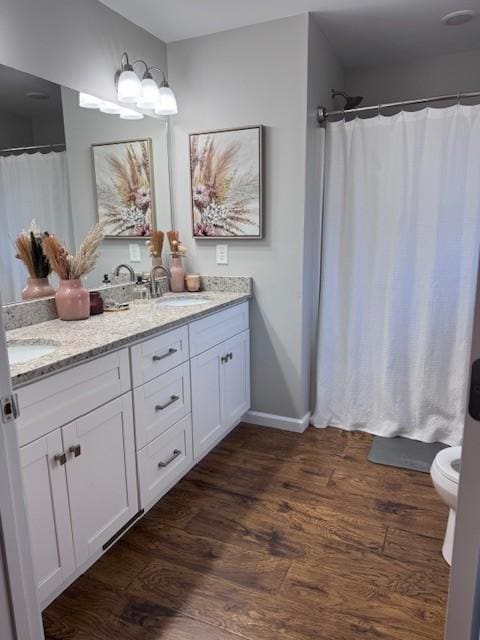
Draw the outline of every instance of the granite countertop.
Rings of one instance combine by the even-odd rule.
[[[152,304],[132,305],[128,311],[109,313],[91,317],[84,321],[67,322],[57,319],[7,331],[7,343],[46,343],[57,346],[55,350],[44,356],[11,366],[12,386],[17,387],[69,366],[83,362],[91,358],[131,344],[137,341],[176,327],[247,300],[252,296],[248,293],[237,292],[203,291],[198,294],[166,294],[161,300],[174,297],[197,296],[208,299],[208,302],[184,307],[166,307],[154,308]]]

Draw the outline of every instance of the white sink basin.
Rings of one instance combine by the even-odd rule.
[[[184,307],[207,303],[210,302],[207,298],[199,296],[185,297],[181,297],[163,298],[156,303],[160,306],[177,307]]]
[[[15,365],[27,362],[31,360],[36,359],[51,353],[57,349],[56,345],[44,343],[37,344],[21,343],[12,343],[7,345],[9,364]]]

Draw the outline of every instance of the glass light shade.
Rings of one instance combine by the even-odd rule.
[[[102,101],[100,108],[101,113],[117,115],[121,113],[122,109],[120,106],[112,102],[106,101]]]
[[[93,109],[99,109],[103,101],[92,95],[83,92],[79,92],[79,106],[84,108]]]
[[[125,103],[136,103],[141,95],[141,82],[136,73],[132,70],[125,70],[121,72],[118,80],[117,93],[118,100]]]
[[[160,96],[159,88],[156,82],[151,78],[144,78],[141,82],[141,95],[137,101],[137,106],[141,108],[148,109],[153,109],[159,100]]]
[[[155,113],[158,115],[174,115],[178,113],[177,102],[174,94],[170,87],[166,86],[161,86],[159,89],[159,99],[155,107]]]
[[[120,114],[120,118],[122,119],[129,120],[138,120],[143,119],[144,115],[141,113],[132,109],[127,108],[123,107],[121,110]]]

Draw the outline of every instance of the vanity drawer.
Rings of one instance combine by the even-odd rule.
[[[121,395],[130,389],[130,377],[128,349],[124,349],[57,373],[47,378],[33,383],[18,390],[20,413],[17,423],[20,446],[33,441]]]
[[[135,418],[137,450],[148,444],[191,411],[190,376],[190,368],[187,362],[143,385],[134,389]]]
[[[144,448],[137,454],[140,494],[140,508],[147,508],[164,495],[188,470],[193,462],[192,441],[192,428],[191,415],[189,414]]]
[[[190,351],[191,357],[195,356],[217,345],[231,337],[249,328],[249,303],[245,302],[240,304],[196,321],[192,322],[189,326]]]
[[[188,360],[189,356],[188,329],[184,326],[148,340],[131,347],[132,372],[133,386],[137,387]]]

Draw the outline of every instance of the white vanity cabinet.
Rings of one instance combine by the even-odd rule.
[[[109,545],[158,500],[237,424],[250,406],[249,312],[247,301],[123,348],[19,388],[20,417],[17,422],[26,502],[39,600],[43,608],[97,559]]]
[[[212,316],[204,318],[190,325],[190,349],[192,354],[191,365],[193,436],[194,458],[198,459],[204,456],[241,418],[250,407],[250,352],[248,302]]]
[[[39,601],[44,602],[75,572],[75,559],[73,545],[65,467],[56,460],[56,456],[63,456],[63,447],[60,429],[55,431],[21,448],[20,455],[24,486],[24,493],[29,522],[34,569]]]
[[[44,603],[71,576],[102,548],[138,511],[133,420],[130,393],[125,395],[21,448],[20,454],[23,472],[24,490],[30,527],[33,561],[40,603]]]

